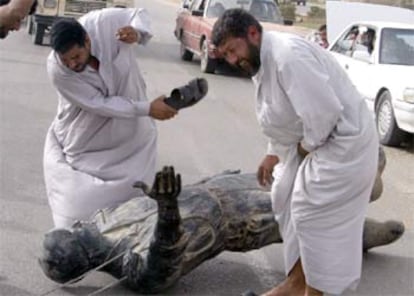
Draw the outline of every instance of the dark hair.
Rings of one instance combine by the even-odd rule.
[[[77,20],[73,19],[61,19],[54,23],[51,29],[50,35],[50,39],[51,47],[57,52],[61,54],[65,53],[75,45],[77,45],[84,48],[87,34],[85,30],[82,26]]]
[[[32,5],[29,11],[29,15],[32,15],[35,11],[38,3],[37,0],[35,0]],[[10,1],[11,0],[0,0],[0,6],[7,5]]]
[[[255,26],[261,34],[262,30],[262,27],[256,18],[246,11],[242,9],[230,9],[226,10],[222,16],[216,21],[213,27],[212,36],[212,42],[216,47],[225,42],[228,37],[247,37],[248,29],[251,26]]]
[[[318,31],[326,31],[327,29],[327,28],[326,24],[322,24],[318,29]]]

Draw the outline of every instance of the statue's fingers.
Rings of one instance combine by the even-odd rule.
[[[162,193],[168,193],[169,179],[169,167],[167,166],[165,166],[163,167],[162,176],[163,174],[162,179]]]
[[[180,194],[181,190],[181,175],[179,174],[176,175],[175,190],[174,189],[175,193],[174,195],[178,196]]]
[[[160,193],[160,185],[162,178],[162,172],[157,172],[157,174],[156,174],[152,190],[151,191],[152,195],[156,196],[156,195]]]
[[[165,186],[164,189],[166,193],[170,193],[171,181],[170,171],[170,167],[169,166],[165,166],[164,169],[165,184],[163,185]]]
[[[173,194],[175,190],[175,179],[174,168],[171,166],[169,166],[168,169],[168,184],[167,191],[169,194]]]
[[[157,189],[158,193],[163,194],[165,193],[165,184],[166,180],[165,175],[165,166],[163,170],[161,174],[160,172],[158,183],[158,187]]]

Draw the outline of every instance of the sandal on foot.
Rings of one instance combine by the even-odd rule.
[[[202,78],[197,78],[192,80],[187,84],[181,87],[173,89],[170,96],[163,101],[167,104],[177,110],[191,106],[195,104],[201,100],[207,93],[208,89],[208,84],[206,79]]]

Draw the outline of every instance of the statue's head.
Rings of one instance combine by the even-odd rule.
[[[51,231],[46,234],[43,243],[43,252],[39,260],[40,265],[46,276],[55,281],[60,283],[64,283],[79,277],[87,271],[99,265],[100,258],[103,257],[107,247],[101,240],[96,229],[89,224],[83,224],[79,223],[74,225],[71,229],[56,229]]]
[[[86,251],[83,248],[76,235],[74,235],[71,231],[64,229],[56,229],[46,234],[43,243],[43,253],[39,261],[40,264],[46,276],[55,281],[60,283],[64,283],[81,275],[89,269],[89,262]]]

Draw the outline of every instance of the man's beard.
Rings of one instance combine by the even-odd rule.
[[[238,68],[247,74],[252,77],[253,76],[259,71],[261,65],[260,54],[260,48],[256,46],[247,40],[249,54],[248,58],[240,60],[237,65]]]
[[[92,56],[90,54],[89,56],[85,63],[81,65],[75,69],[71,69],[75,72],[79,73],[84,71],[91,60]]]
[[[84,71],[87,65],[87,63],[86,63],[84,64],[83,64],[79,66],[78,66],[74,69],[72,69],[73,71],[79,73]]]

